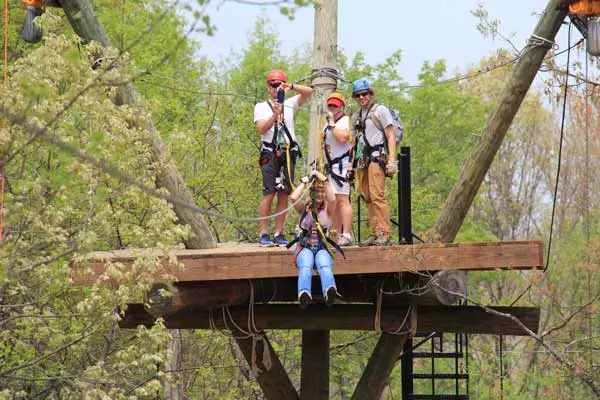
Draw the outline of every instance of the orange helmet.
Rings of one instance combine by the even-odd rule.
[[[266,81],[269,83],[275,81],[286,82],[287,80],[287,76],[285,72],[281,70],[273,70],[268,73]]]
[[[339,93],[337,92],[333,92],[328,96],[327,101],[327,105],[334,105],[340,107],[341,107],[345,106],[345,102],[343,96]]]

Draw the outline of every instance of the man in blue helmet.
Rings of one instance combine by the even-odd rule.
[[[396,144],[392,115],[387,107],[374,103],[374,91],[370,82],[364,77],[353,82],[352,96],[360,107],[360,111],[353,115],[351,124],[358,139],[355,159],[357,163],[357,189],[363,196],[367,205],[369,222],[373,234],[360,244],[364,246],[383,245],[389,244],[390,236],[389,209],[385,195],[385,176],[392,177],[397,171],[397,166],[395,158]]]

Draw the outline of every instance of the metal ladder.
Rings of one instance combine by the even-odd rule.
[[[443,400],[469,400],[468,347],[468,336],[461,334],[425,333],[415,335],[423,339],[413,345],[413,340],[407,341],[405,351],[401,359],[402,365],[402,400],[428,399]],[[415,380],[430,380],[430,394],[419,394],[414,392],[414,386]],[[426,366],[415,366],[415,360],[428,360],[430,365]],[[453,385],[444,384],[441,390],[437,381],[441,380],[446,382],[450,380],[454,381]],[[423,371],[414,371],[417,367]],[[453,336],[449,341],[446,336]],[[450,391],[454,393],[442,393]],[[441,369],[439,363],[443,364]]]

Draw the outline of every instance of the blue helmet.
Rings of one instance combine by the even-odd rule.
[[[352,92],[353,94],[359,91],[371,89],[371,85],[370,81],[366,78],[361,78],[353,82]]]

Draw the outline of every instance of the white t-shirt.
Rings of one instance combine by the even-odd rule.
[[[326,126],[325,131],[326,135],[325,140],[326,151],[328,151],[329,155],[332,160],[340,156],[349,151],[353,147],[349,140],[344,143],[340,143],[333,134],[332,130],[327,127]],[[335,124],[337,128],[349,130],[350,118],[345,115],[338,120]],[[351,135],[351,132],[348,133]]]
[[[296,110],[299,106],[298,102],[301,95],[297,95],[285,100],[283,110],[284,118],[284,122],[293,140],[296,141],[296,138],[294,128],[294,119]],[[265,102],[257,103],[254,109],[254,121],[255,123],[260,120],[268,120],[273,114],[273,112],[266,100]],[[271,143],[273,139],[274,129],[275,124],[270,129],[261,136],[261,140],[265,142]],[[282,134],[286,142],[289,142],[287,136],[288,135]]]

